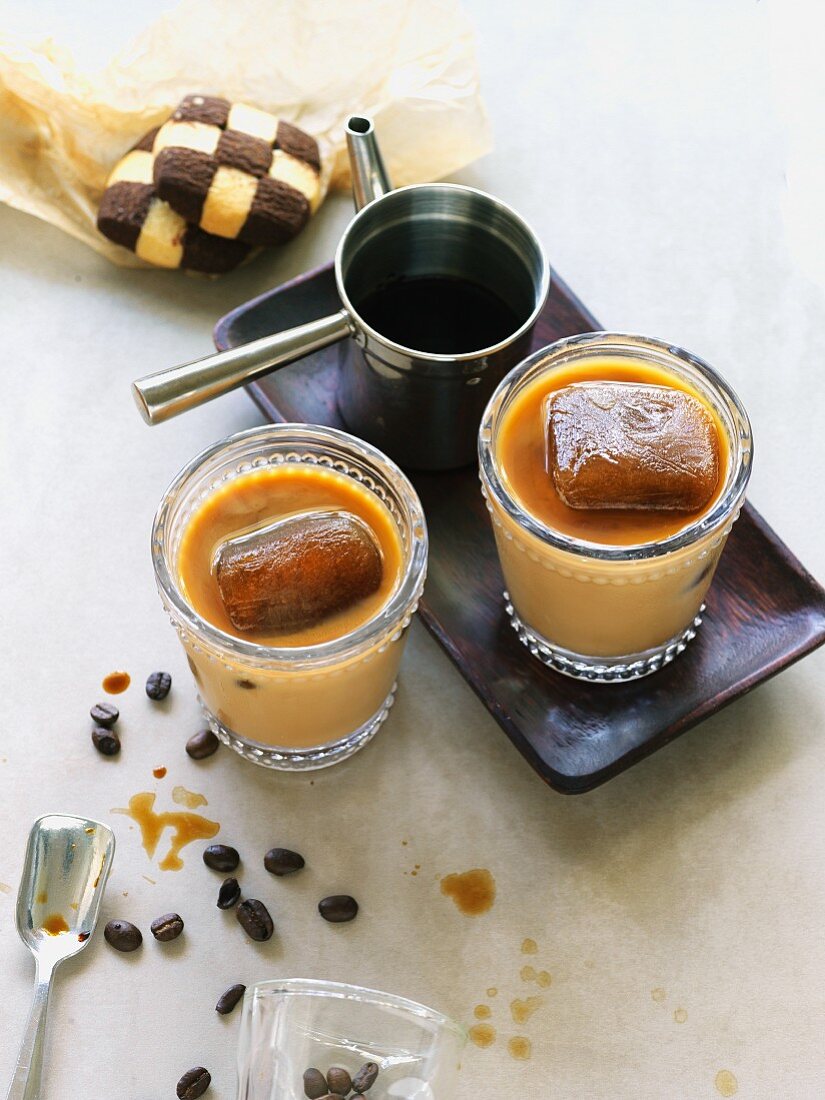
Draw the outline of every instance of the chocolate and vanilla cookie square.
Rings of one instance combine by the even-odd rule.
[[[187,221],[212,234],[257,245],[283,244],[301,231],[321,198],[319,149],[314,139],[297,127],[253,106],[204,95],[191,95],[184,98],[168,122],[160,128],[154,142],[154,181],[158,194]]]
[[[99,208],[97,223],[99,231],[110,240],[127,248],[149,263],[166,268],[181,268],[211,274],[225,273],[235,267],[250,253],[250,246],[243,242],[209,234],[195,224],[191,224],[158,196],[153,180],[153,147],[158,131],[158,127],[145,135],[118,163],[110,174]]]

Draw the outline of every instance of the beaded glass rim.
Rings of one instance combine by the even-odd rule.
[[[482,418],[478,440],[480,472],[483,484],[495,500],[515,523],[541,541],[578,556],[607,561],[628,561],[660,557],[690,545],[726,521],[741,505],[750,475],[753,449],[750,421],[738,396],[719,373],[702,359],[679,347],[661,340],[628,333],[598,331],[561,339],[535,352],[516,367],[503,379],[492,396]],[[543,373],[574,361],[579,353],[595,351],[629,356],[673,370],[682,369],[690,380],[695,382],[697,375],[716,398],[717,408],[729,433],[731,452],[727,486],[713,507],[704,515],[666,539],[623,546],[611,546],[574,538],[549,527],[527,512],[503,484],[495,457],[495,438],[503,416],[516,395]]]
[[[263,425],[234,434],[207,447],[182,468],[164,492],[153,523],[151,545],[155,577],[168,610],[201,641],[221,653],[263,666],[324,665],[354,657],[405,626],[418,602],[426,574],[428,543],[426,522],[420,500],[404,472],[377,448],[336,428],[295,423]],[[230,458],[233,453],[247,458],[250,470],[274,463],[270,456],[277,454],[276,462],[313,462],[355,478],[380,499],[398,525],[405,552],[405,570],[387,603],[362,626],[343,637],[305,647],[274,647],[240,639],[216,627],[200,616],[183,597],[166,556],[170,553],[169,534],[179,500],[211,461]],[[402,516],[377,481],[385,481],[402,508]],[[206,497],[216,487],[211,482],[198,499]],[[362,474],[351,462],[368,468],[372,473]],[[308,448],[317,448],[319,455],[301,453]],[[248,451],[257,443],[257,461]]]

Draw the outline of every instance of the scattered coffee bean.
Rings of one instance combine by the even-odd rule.
[[[358,1071],[352,1079],[352,1088],[357,1095],[361,1095],[367,1092],[375,1082],[379,1073],[379,1065],[373,1062],[366,1062]]]
[[[181,917],[176,913],[169,913],[155,919],[151,924],[150,929],[155,939],[161,942],[167,942],[178,938],[184,930],[184,923]]]
[[[210,728],[205,728],[192,736],[186,743],[186,751],[190,758],[197,760],[206,759],[212,755],[218,750],[220,743],[216,734]]]
[[[264,866],[267,871],[277,876],[281,877],[296,872],[305,866],[305,859],[296,852],[282,848],[274,848],[267,852],[264,858]]]
[[[186,1072],[180,1079],[177,1085],[176,1094],[179,1100],[195,1100],[204,1095],[211,1083],[211,1074],[203,1067],[196,1067]]]
[[[116,756],[121,751],[121,743],[118,734],[112,730],[101,727],[95,727],[92,731],[91,737],[94,745],[98,752],[105,756]]]
[[[356,918],[359,908],[358,903],[353,897],[346,895],[335,895],[324,898],[319,902],[318,909],[321,916],[330,923],[343,923],[351,921]]]
[[[223,910],[228,910],[235,906],[239,900],[241,895],[241,891],[238,881],[233,877],[227,877],[221,885],[218,896],[217,907]]]
[[[114,726],[119,717],[119,709],[113,704],[106,702],[97,703],[90,709],[90,715],[93,721],[98,726],[110,729]]]
[[[328,1070],[326,1077],[329,1093],[338,1096],[346,1097],[350,1093],[352,1086],[352,1080],[347,1070],[340,1067],[333,1067]]]
[[[114,949],[126,953],[137,950],[142,944],[142,932],[133,924],[125,920],[114,919],[107,923],[104,930],[104,938]]]
[[[258,942],[263,942],[270,939],[274,931],[274,925],[271,917],[266,907],[261,901],[254,899],[245,899],[237,908],[236,915],[239,922],[249,937]]]
[[[241,861],[237,849],[221,844],[209,845],[203,852],[203,862],[212,869],[223,872],[230,872],[235,870]]]
[[[326,1078],[317,1068],[311,1067],[304,1072],[303,1077],[304,1095],[311,1100],[319,1100],[327,1096],[327,1085]]]
[[[236,984],[229,987],[220,997],[216,1005],[216,1012],[222,1015],[226,1015],[231,1013],[244,995],[247,986],[241,984]]]
[[[149,698],[157,701],[165,699],[168,695],[171,688],[171,675],[166,672],[152,672],[147,680],[145,687],[146,693]]]

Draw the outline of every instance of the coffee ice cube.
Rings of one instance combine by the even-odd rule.
[[[374,593],[380,587],[383,573],[381,552],[374,535],[366,523],[347,511],[313,511],[281,519],[261,529],[225,541],[218,550],[215,562],[215,574],[223,605],[234,627],[240,631],[294,631],[306,628]]]
[[[545,398],[547,469],[563,502],[574,509],[628,509],[696,511],[708,503],[717,486],[720,466],[719,440],[713,417],[700,400],[685,391],[647,384],[590,381],[570,384]]]

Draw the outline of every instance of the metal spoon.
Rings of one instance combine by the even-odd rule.
[[[39,1100],[47,1008],[53,974],[58,965],[84,948],[96,926],[102,897],[114,854],[115,840],[111,829],[104,824],[70,815],[48,815],[37,819],[30,832],[17,902],[16,917],[18,932],[35,957],[36,971],[34,998],[7,1100]]]

